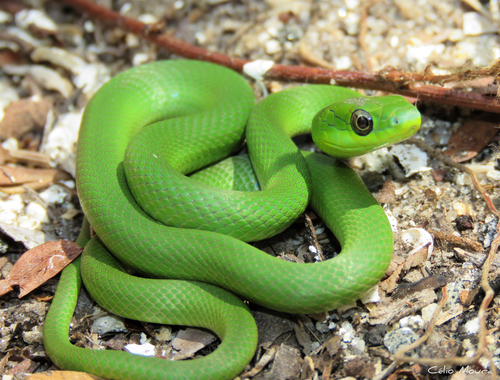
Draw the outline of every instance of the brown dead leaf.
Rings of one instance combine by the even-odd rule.
[[[25,252],[12,268],[9,273],[6,279],[0,281],[0,296],[5,294],[13,289],[13,286],[17,285],[22,289],[19,295],[19,299],[57,274],[81,253],[83,249],[73,242],[62,240],[57,241],[51,241],[38,246]]]
[[[42,372],[34,374],[29,376],[29,380],[105,380],[101,378],[93,375],[92,375],[81,372],[67,371],[45,371],[47,372]]]
[[[4,165],[0,167],[0,190],[9,194],[16,193],[21,193],[25,191],[24,187],[28,187],[34,190],[38,190],[44,188],[57,181],[62,180],[69,179],[72,177],[67,173],[57,169],[35,169],[23,167],[13,167]]]
[[[341,342],[342,338],[338,336],[334,336],[326,342],[325,343],[324,345],[329,354],[333,357],[337,355],[342,348]]]
[[[26,133],[36,128],[42,128],[45,124],[47,116],[51,106],[51,103],[47,101],[35,101],[28,99],[22,99],[10,102],[5,110],[5,114],[0,124],[0,136],[2,139],[15,138],[19,140],[20,137]]]
[[[499,129],[498,128],[500,121],[500,116],[496,114],[484,113],[476,117],[465,122],[458,130],[453,133],[448,142],[446,150],[442,153],[452,158],[453,161],[457,162],[461,162],[469,160],[474,157],[486,147],[498,133]]]

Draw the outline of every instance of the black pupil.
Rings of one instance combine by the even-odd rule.
[[[370,124],[370,120],[365,116],[360,116],[357,120],[357,125],[361,130],[365,130],[365,129],[369,128]]]
[[[351,116],[350,124],[353,132],[360,136],[366,136],[372,132],[373,128],[373,119],[369,112],[359,109],[353,112]]]

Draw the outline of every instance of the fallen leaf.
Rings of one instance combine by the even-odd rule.
[[[278,346],[271,346],[260,358],[259,360],[251,370],[243,374],[242,378],[248,378],[256,376],[265,366],[275,358],[276,353],[278,349]]]
[[[101,378],[93,375],[92,375],[81,372],[67,371],[47,371],[33,374],[29,376],[29,380],[105,380]]]
[[[447,282],[445,276],[430,276],[422,279],[409,284],[404,283],[399,285],[392,293],[392,297],[396,298],[400,298],[407,297],[410,295],[428,288],[436,289],[440,287],[445,286]]]
[[[19,140],[21,136],[30,131],[37,128],[40,129],[45,125],[46,119],[51,106],[50,102],[46,101],[34,101],[30,99],[21,99],[16,101],[11,101],[7,107],[6,107],[4,116],[0,124],[0,135],[2,139],[15,138]]]
[[[73,242],[62,240],[57,241],[51,241],[26,251],[11,269],[6,279],[0,281],[0,296],[5,294],[13,289],[13,286],[18,285],[21,290],[19,297],[20,298],[27,294],[60,272],[84,250]]]
[[[446,150],[442,153],[452,158],[453,161],[458,162],[462,162],[467,161],[474,157],[486,147],[498,133],[499,129],[498,129],[500,118],[497,114],[493,114],[483,113],[477,117],[466,121],[458,130],[453,133],[448,142]]]

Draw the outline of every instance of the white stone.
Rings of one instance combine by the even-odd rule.
[[[495,33],[498,31],[498,27],[492,22],[485,17],[476,12],[467,12],[463,14],[463,34],[470,36],[475,36],[483,34],[491,33]]]

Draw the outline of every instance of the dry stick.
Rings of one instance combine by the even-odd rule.
[[[431,77],[435,83],[449,80],[450,76],[439,76],[403,73],[390,68],[383,70],[379,73],[358,72],[326,69],[302,66],[292,66],[276,64],[268,72],[265,77],[267,79],[313,83],[333,84],[396,93],[406,96],[440,103],[493,112],[500,113],[500,99],[484,95],[478,91],[468,91],[446,88],[435,85],[429,85],[421,83],[414,83],[414,78],[429,81]],[[241,73],[248,60],[230,57],[226,55],[191,45],[170,35],[153,33],[153,28],[134,19],[128,18],[88,0],[58,0],[75,7],[90,15],[91,17],[116,27],[120,27],[128,31],[140,36],[173,53],[186,58],[209,61],[228,67]],[[467,71],[468,77],[489,75],[499,72],[497,64],[475,72]],[[461,82],[465,76],[455,75]]]
[[[428,358],[414,358],[404,355],[406,352],[417,347],[426,341],[430,335],[435,325],[439,313],[443,306],[446,295],[446,288],[443,288],[443,297],[434,313],[427,332],[420,338],[412,344],[399,350],[394,356],[394,363],[376,378],[382,379],[396,368],[399,363],[404,362],[413,362],[428,366],[433,366],[458,365],[462,366],[471,364],[476,362],[483,356],[489,359],[493,378],[496,378],[497,370],[491,355],[486,349],[486,338],[487,334],[486,321],[486,311],[489,304],[493,298],[494,293],[488,282],[488,276],[494,256],[500,243],[500,222],[497,226],[497,236],[492,244],[487,258],[483,265],[481,281],[481,286],[485,292],[485,296],[479,309],[478,316],[480,323],[479,340],[478,349],[472,357],[454,357],[442,359]],[[440,150],[434,148],[422,141],[415,138],[412,138],[407,141],[416,145],[427,152],[431,156],[440,160],[449,165],[467,173],[471,178],[474,185],[481,195],[494,215],[500,218],[500,213],[496,209],[492,203],[490,198],[477,179],[474,172],[466,166],[455,162],[448,157],[443,155]]]
[[[423,82],[428,83],[443,84],[453,82],[457,82],[461,83],[467,81],[483,77],[497,77],[500,73],[500,58],[490,65],[482,68],[466,69],[462,69],[458,68],[456,73],[443,75],[435,75],[425,70],[423,74],[417,73],[407,73],[396,70],[389,69],[387,79],[393,80],[397,80],[404,83]],[[495,89],[487,89],[487,91],[495,93],[498,89],[495,85]]]

